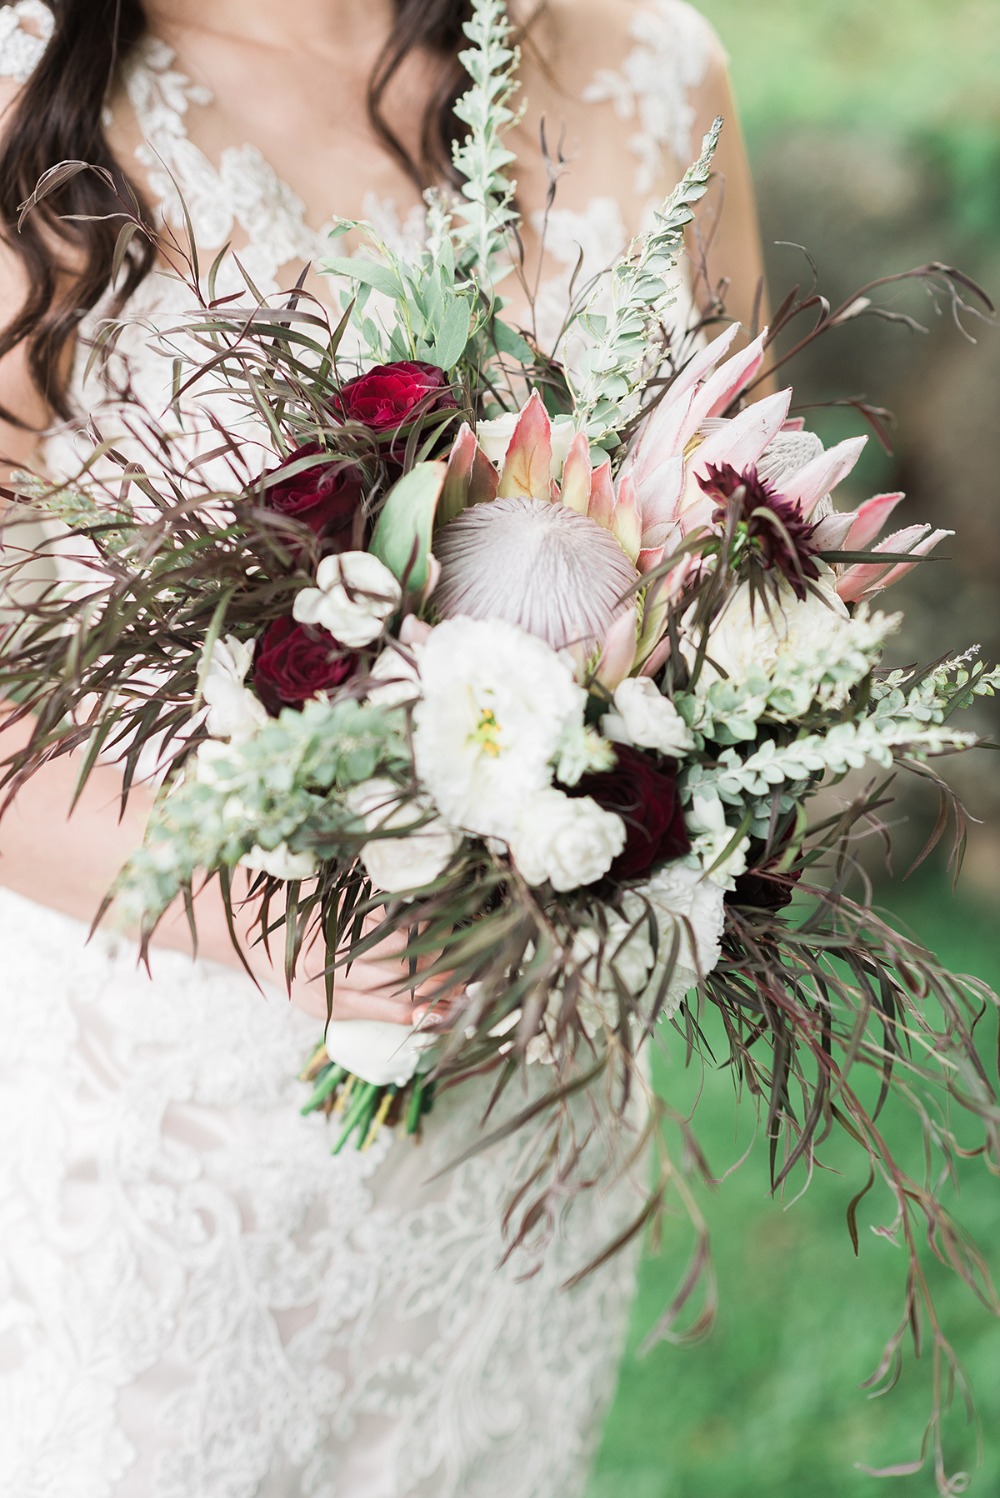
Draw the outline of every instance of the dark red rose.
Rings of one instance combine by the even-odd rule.
[[[320,692],[330,691],[344,683],[358,668],[358,658],[323,630],[313,631],[291,619],[280,619],[270,624],[256,646],[253,684],[267,711],[276,717],[283,707],[301,708],[305,702]]]
[[[648,873],[654,865],[682,857],[690,851],[690,841],[687,834],[673,764],[626,746],[616,745],[617,765],[610,771],[586,775],[568,794],[572,796],[591,796],[602,808],[622,816],[627,832],[626,846],[610,868],[610,877],[619,880],[638,878]]]
[[[265,476],[266,485],[261,491],[263,505],[275,513],[305,524],[322,540],[327,550],[345,550],[352,545],[353,522],[364,498],[364,477],[357,467],[331,457],[325,462],[318,462],[286,478],[280,477],[292,464],[324,452],[318,443],[311,443],[297,449]]]
[[[443,371],[437,367],[423,362],[399,362],[374,368],[345,384],[331,402],[333,409],[343,420],[358,422],[376,433],[392,433],[419,414],[456,407],[457,403]]]
[[[768,868],[748,870],[745,874],[737,877],[734,890],[726,894],[725,899],[727,904],[777,913],[792,903],[795,893],[795,889],[804,871],[800,868],[781,874],[777,873],[775,864]]]

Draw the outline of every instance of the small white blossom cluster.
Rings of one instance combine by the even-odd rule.
[[[762,718],[778,723],[802,722],[814,714],[841,712],[846,706],[854,689],[872,672],[882,655],[887,639],[897,630],[901,616],[873,613],[864,606],[852,617],[831,586],[821,584],[801,601],[784,581],[771,597],[754,598],[747,583],[737,589],[709,631],[706,656],[694,690],[678,704],[694,730],[715,742],[728,745],[757,740]],[[682,647],[690,664],[694,661],[699,642],[688,635]]]

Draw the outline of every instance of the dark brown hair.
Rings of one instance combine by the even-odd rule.
[[[137,190],[112,155],[104,130],[102,109],[118,68],[141,39],[147,26],[141,0],[49,0],[56,25],[43,56],[10,112],[0,150],[0,234],[20,260],[30,289],[21,311],[0,335],[0,357],[26,343],[32,379],[55,415],[69,419],[67,356],[78,321],[108,292],[120,224],[100,217],[121,208],[107,180],[94,171],[78,174],[45,199],[18,226],[19,210],[45,172],[64,160],[84,160],[109,172],[120,190],[138,197]],[[368,103],[371,119],[383,143],[420,187],[449,174],[456,122],[452,108],[464,82],[458,58],[464,23],[471,17],[471,0],[395,0],[395,23],[369,83]],[[408,55],[421,46],[441,56],[440,75],[422,121],[419,158],[414,158],[388,124],[383,108],[388,89]],[[119,311],[153,266],[156,250],[143,236],[133,237],[115,294]]]

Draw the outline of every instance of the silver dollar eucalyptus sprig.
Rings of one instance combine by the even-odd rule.
[[[504,135],[517,121],[518,115],[510,106],[517,87],[516,75],[521,51],[511,40],[513,30],[503,0],[473,0],[473,16],[463,29],[472,46],[459,56],[473,83],[455,106],[456,116],[468,127],[466,137],[455,145],[454,164],[463,181],[461,199],[454,210],[460,222],[454,230],[459,268],[494,283],[504,274],[501,259],[511,225],[519,219],[513,203],[516,183],[505,174],[517,157],[504,143]]]
[[[706,193],[723,123],[719,117],[703,140],[702,154],[656,213],[654,227],[631,244],[606,277],[601,276],[579,318],[591,339],[575,382],[577,422],[595,444],[612,435],[621,426],[622,410],[642,389],[649,375],[650,336],[675,300],[675,272],[684,244],[684,230],[694,217],[693,207]],[[599,311],[610,295],[611,311]]]

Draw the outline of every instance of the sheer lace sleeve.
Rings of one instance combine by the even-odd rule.
[[[616,126],[627,134],[622,147],[634,163],[631,181],[624,174],[618,193],[627,221],[645,223],[698,153],[702,138],[716,116],[723,116],[725,127],[715,163],[714,184],[699,212],[697,226],[691,237],[695,297],[699,305],[710,305],[720,294],[728,313],[748,326],[752,322],[763,265],[754,193],[730,83],[726,51],[710,22],[684,0],[615,0],[614,10],[628,17],[603,30],[609,60],[599,63],[583,96],[593,107],[609,114],[608,129]]]
[[[600,68],[584,93],[590,103],[609,103],[629,128],[628,144],[634,163],[633,191],[641,199],[660,194],[665,181],[694,156],[698,142],[696,96],[724,54],[715,33],[703,16],[682,0],[641,0],[628,4],[627,48],[619,63]]]
[[[41,0],[20,0],[14,4],[5,6],[0,12],[0,78],[7,78],[23,84],[28,80],[41,58],[52,34],[54,23],[52,12]]]

